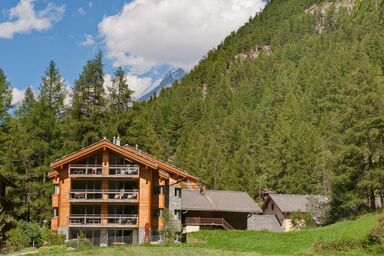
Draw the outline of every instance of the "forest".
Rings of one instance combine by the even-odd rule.
[[[323,1],[319,0],[273,0],[258,14],[237,31],[232,33],[216,48],[211,50],[183,79],[148,102],[132,103],[132,93],[122,68],[116,68],[110,88],[104,88],[103,55],[101,51],[85,63],[72,89],[68,90],[55,61],[48,63],[37,93],[28,87],[22,104],[15,106],[11,104],[12,86],[0,68],[0,172],[18,186],[9,194],[15,205],[14,218],[42,224],[50,220],[52,185],[47,177],[50,162],[66,154],[106,137],[120,136],[123,144],[137,145],[140,149],[176,165],[201,178],[208,188],[247,191],[255,200],[264,188],[283,193],[326,194],[332,197],[330,220],[336,220],[375,208],[375,198],[384,198],[384,0]]]

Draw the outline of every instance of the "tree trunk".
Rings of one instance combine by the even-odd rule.
[[[377,209],[376,208],[375,198],[374,191],[372,190],[370,190],[370,208],[373,210]]]

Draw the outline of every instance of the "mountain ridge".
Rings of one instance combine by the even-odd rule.
[[[161,90],[167,88],[171,87],[174,82],[178,81],[186,74],[185,71],[181,68],[176,68],[165,73],[159,80],[160,80],[158,84],[156,83],[153,84],[149,87],[144,90],[142,94],[138,98],[139,101],[145,101],[151,98],[151,97],[155,97],[158,96]]]

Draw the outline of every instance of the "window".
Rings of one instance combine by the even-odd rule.
[[[53,217],[56,218],[58,217],[58,207],[54,207],[53,210]]]
[[[271,209],[273,212],[274,208],[274,203],[272,203],[271,205]]]
[[[164,195],[164,186],[157,186],[153,187],[153,194],[156,195]]]
[[[175,188],[175,197],[177,198],[181,198],[181,188]]]
[[[60,193],[60,189],[59,184],[55,184],[54,187],[54,191],[55,195],[58,195]]]
[[[153,211],[153,217],[158,218],[162,218],[163,216],[163,209],[159,208],[155,209]]]
[[[179,210],[175,210],[174,212],[174,216],[175,220],[181,220],[181,211]]]

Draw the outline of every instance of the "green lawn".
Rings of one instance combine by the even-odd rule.
[[[126,246],[102,248],[94,248],[86,250],[65,253],[65,255],[93,255],[91,256],[102,255],[114,256],[123,255],[158,256],[162,255],[173,256],[188,256],[197,255],[214,256],[218,255],[223,256],[231,255],[235,256],[262,255],[319,255],[320,253],[316,253],[313,248],[314,244],[319,240],[328,241],[355,241],[364,240],[369,232],[378,222],[379,215],[368,214],[361,217],[356,220],[341,222],[325,227],[309,229],[302,231],[283,233],[257,232],[247,231],[204,231],[190,234],[188,237],[188,243],[184,244],[168,246],[164,245],[142,246]],[[323,255],[370,255],[367,251],[357,250],[350,250],[343,252],[333,252],[321,253]]]

